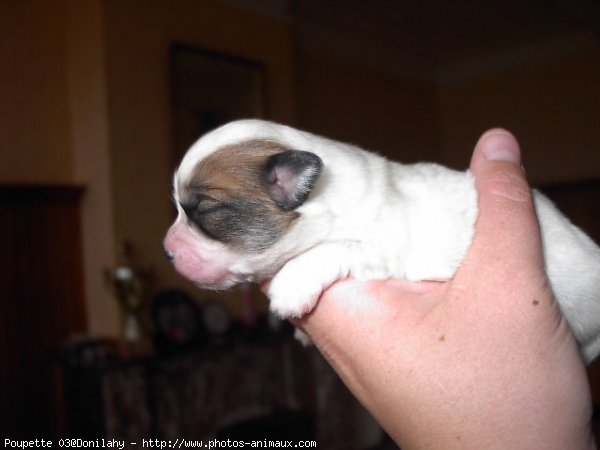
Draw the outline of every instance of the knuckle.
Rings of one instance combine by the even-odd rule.
[[[497,171],[485,181],[483,188],[489,193],[502,200],[514,203],[532,204],[532,197],[531,190],[528,184],[521,174],[514,173],[513,171]]]

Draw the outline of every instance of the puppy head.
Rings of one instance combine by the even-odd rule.
[[[200,155],[186,156],[175,176],[175,200],[180,214],[169,230],[164,242],[165,251],[179,273],[201,287],[223,289],[242,281],[260,281],[261,277],[272,275],[282,263],[269,251],[287,235],[301,217],[300,208],[308,198],[322,170],[323,163],[315,153],[288,148],[275,140],[245,138],[236,142],[216,146],[212,151],[205,151]]]

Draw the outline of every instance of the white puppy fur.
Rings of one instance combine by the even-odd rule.
[[[302,316],[314,307],[323,290],[339,279],[350,276],[363,280],[398,278],[410,280],[446,280],[452,278],[465,255],[472,240],[477,212],[477,197],[470,172],[459,172],[431,163],[403,165],[353,146],[337,142],[285,126],[258,120],[245,120],[230,123],[203,136],[188,151],[174,177],[174,196],[180,214],[165,238],[165,248],[178,271],[201,287],[223,289],[244,281],[260,282],[272,278],[268,292],[271,310],[284,318]],[[198,179],[198,165],[212,154],[215,160],[231,158],[231,152],[221,150],[242,145],[247,142],[264,142],[285,149],[303,150],[319,157],[323,165],[306,168],[320,173],[301,173],[299,183],[314,179],[314,185],[302,186],[309,197],[295,202],[293,209],[282,205],[281,210],[295,215],[276,237],[269,237],[268,244],[248,249],[211,236],[192,222],[189,217],[197,207],[198,195],[191,211],[182,206],[202,181]],[[555,297],[580,346],[584,358],[588,363],[600,353],[600,249],[592,240],[560,213],[546,197],[534,190],[534,200],[541,228],[547,274]],[[248,194],[236,191],[236,182],[226,179],[223,186],[203,186],[202,201],[213,192],[230,199]],[[241,231],[260,234],[260,225]],[[263,223],[284,223],[280,221],[269,222],[269,214],[263,213]],[[203,208],[209,212],[207,205],[222,205],[212,198]],[[286,179],[283,175],[280,181],[285,188]],[[239,222],[227,215],[229,222]]]

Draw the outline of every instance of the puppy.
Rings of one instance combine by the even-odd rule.
[[[179,214],[164,240],[165,251],[178,272],[202,288],[226,289],[240,282],[260,282],[272,278],[268,291],[271,310],[283,318],[298,317],[311,311],[323,291],[338,279],[350,276],[364,280],[394,278],[413,280],[446,280],[452,278],[468,249],[472,239],[477,212],[477,197],[470,172],[459,172],[431,163],[402,165],[355,147],[323,138],[285,126],[257,120],[231,122],[203,136],[187,152],[174,176],[174,197]],[[541,228],[547,274],[555,297],[579,344],[585,361],[591,362],[600,352],[600,248],[586,235],[571,223],[539,192],[533,194]]]

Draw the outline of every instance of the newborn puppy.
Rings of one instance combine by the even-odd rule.
[[[174,176],[174,197],[179,214],[164,240],[165,250],[178,272],[202,288],[225,289],[241,282],[261,282],[272,278],[268,291],[271,310],[283,318],[298,317],[311,311],[323,291],[337,280],[350,276],[364,280],[395,278],[411,280],[446,280],[452,278],[468,249],[472,239],[477,212],[477,197],[470,172],[458,172],[430,163],[402,165],[352,146],[323,138],[285,126],[257,120],[231,122],[203,136],[187,152]],[[600,351],[600,249],[591,239],[571,223],[540,192],[533,192],[542,233],[546,268],[552,290],[579,344],[586,363],[592,361]]]

